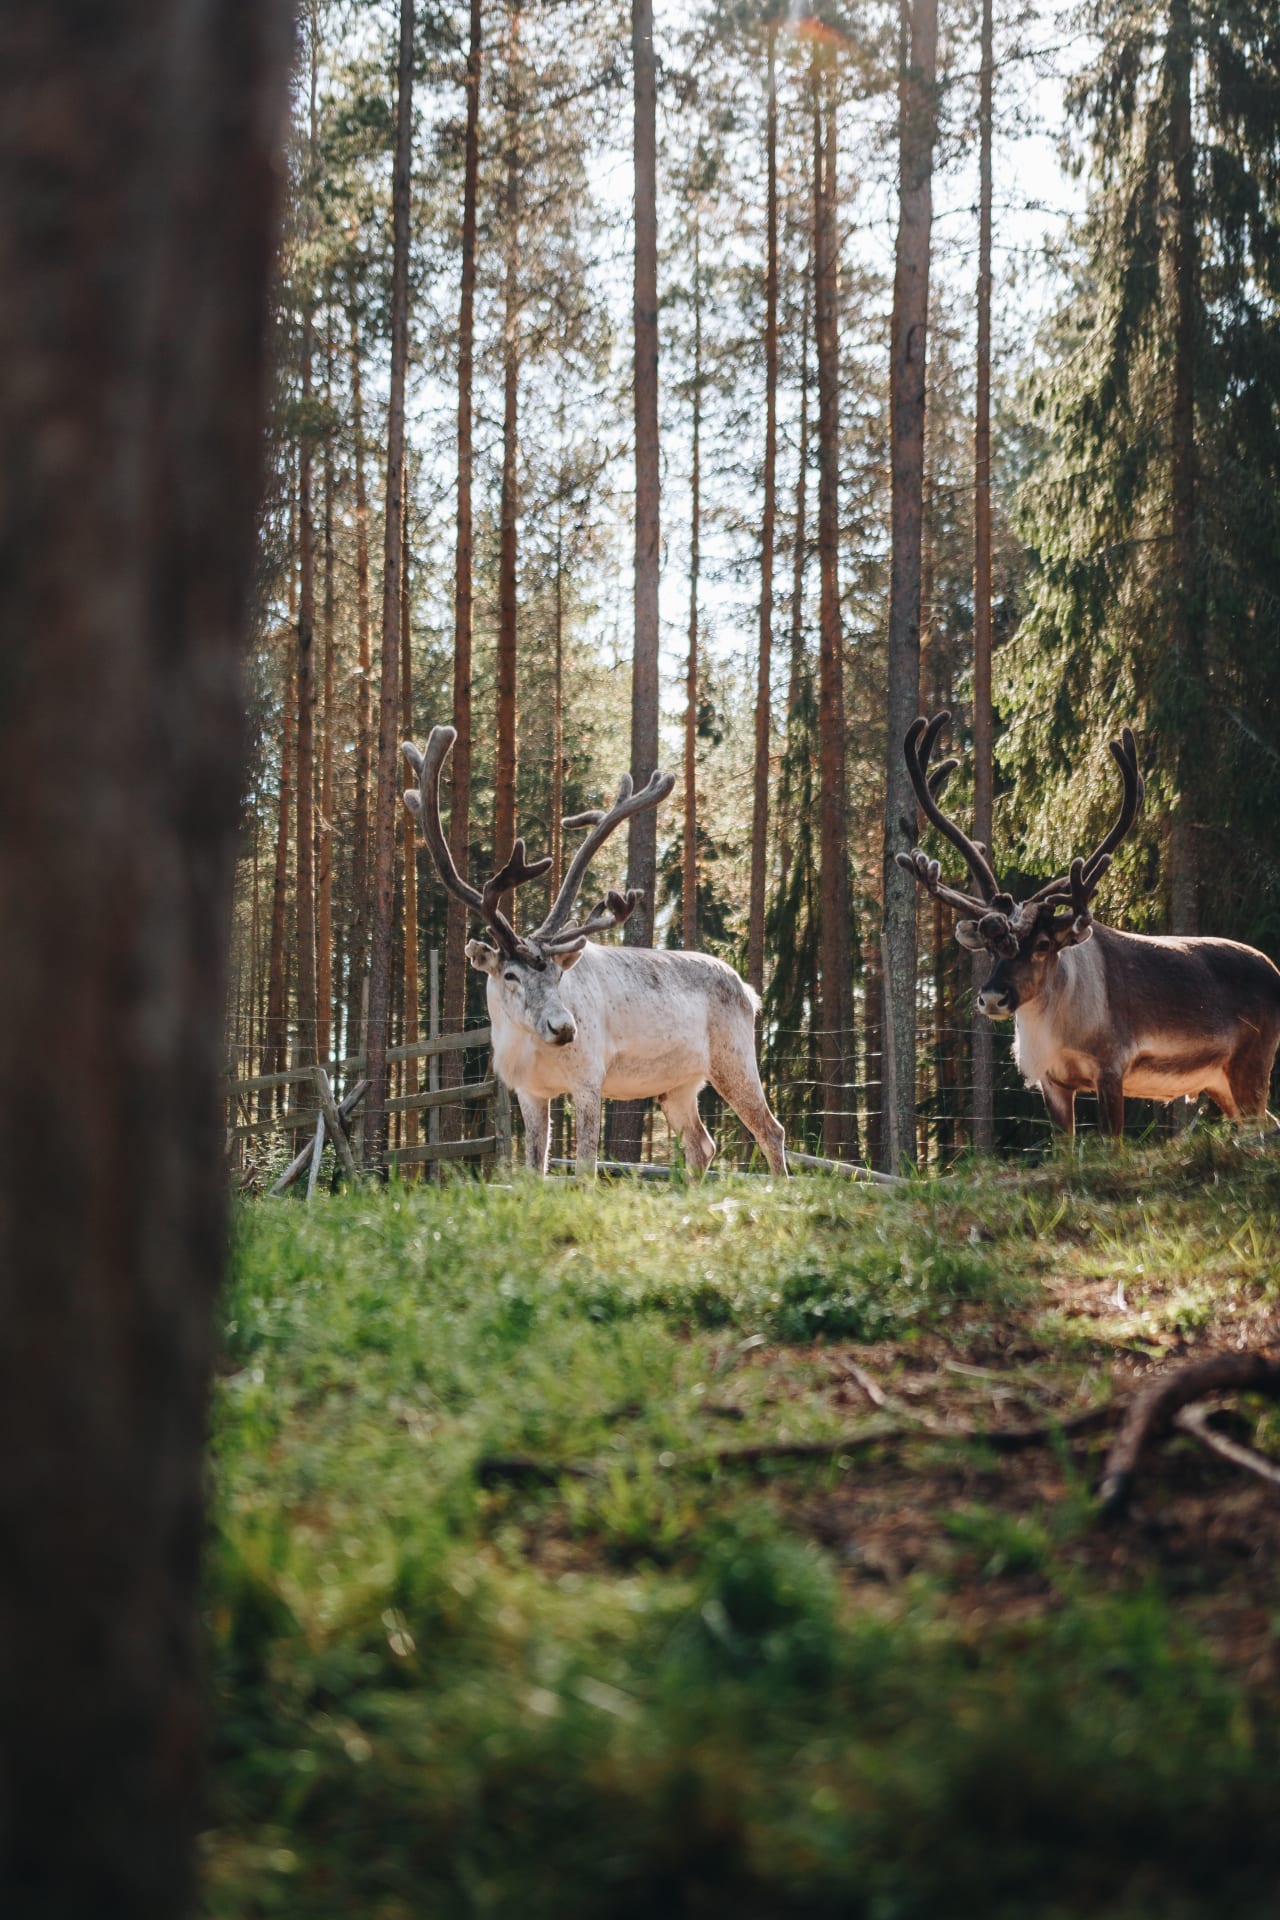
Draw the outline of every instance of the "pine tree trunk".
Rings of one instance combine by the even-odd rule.
[[[350,936],[347,1052],[352,1056],[363,1051],[370,916],[369,809],[372,757],[371,692],[371,615],[361,353],[356,286],[353,278],[350,293],[350,341],[356,557],[358,670],[356,682],[356,745],[352,826],[352,910]]]
[[[503,862],[516,839],[518,706],[517,702],[518,416],[520,357],[519,226],[520,216],[520,94],[517,66],[520,56],[520,0],[510,0],[507,54],[505,164],[504,403],[499,552],[494,861]],[[510,918],[515,895],[509,891],[498,904]]]
[[[458,355],[457,486],[455,563],[453,723],[457,736],[450,762],[452,790],[449,842],[453,863],[465,880],[470,870],[470,799],[472,743],[472,685],[473,559],[472,494],[473,369],[479,148],[478,122],[482,53],[481,0],[470,0],[469,48],[466,75],[466,113]],[[447,907],[443,1015],[445,1032],[458,1032],[465,1026],[467,913],[464,904],[450,895]],[[463,1055],[457,1050],[442,1055],[442,1082],[447,1088],[462,1084]],[[447,1141],[461,1138],[461,1108],[450,1104],[441,1111],[441,1137]]]
[[[893,856],[916,840],[916,804],[904,764],[903,741],[919,705],[921,559],[927,320],[932,206],[932,164],[936,125],[937,0],[912,0],[902,9],[909,32],[899,87],[899,215],[893,309],[890,390],[891,539],[884,876],[885,1015],[892,1082],[885,1101],[887,1162],[892,1166],[913,1150],[916,1064],[916,886]]]
[[[292,649],[284,670],[283,719],[272,896],[272,908],[265,1032],[264,1071],[269,1074],[284,1071],[287,1043],[287,1019],[285,961],[286,918],[288,897],[290,826],[292,798],[295,719]],[[259,1122],[266,1125],[273,1103],[271,1090],[263,1089],[259,1096]]]
[[[1174,187],[1172,260],[1174,341],[1171,417],[1171,584],[1170,629],[1177,792],[1169,838],[1171,930],[1176,934],[1197,934],[1199,924],[1196,837],[1198,773],[1204,762],[1204,666],[1197,607],[1198,598],[1197,511],[1198,473],[1195,413],[1195,360],[1198,328],[1199,276],[1192,102],[1194,43],[1189,0],[1171,0],[1166,54],[1171,108],[1170,129]]]
[[[554,572],[553,695],[552,764],[550,806],[550,851],[552,863],[548,877],[548,911],[557,894],[563,875],[564,749],[563,662],[564,627],[564,507],[565,477],[562,471],[561,485],[558,491]],[[562,406],[560,442],[564,445]]]
[[[301,329],[301,393],[303,397],[303,427],[297,443],[297,782],[296,877],[294,893],[297,981],[297,1057],[302,1065],[314,1059],[317,1040],[317,1001],[315,997],[315,526],[311,512],[311,356],[313,352],[313,318],[308,304]]]
[[[694,339],[690,547],[690,590],[684,743],[684,807],[682,861],[682,943],[685,951],[696,951],[698,940],[697,888],[698,884],[697,757],[698,687],[699,664],[698,649],[701,485],[700,458],[702,395],[702,330],[699,216],[695,211],[693,281]]]
[[[226,1239],[223,1087],[228,945],[241,800],[242,649],[254,562],[255,501],[265,429],[265,341],[289,42],[285,7],[122,0],[112,8],[9,7],[0,70],[0,427],[0,619],[6,675],[0,715],[0,1479],[0,1911],[23,1920],[167,1920],[195,1909],[195,1843],[207,1741],[199,1556],[205,1533],[203,1448]]]
[[[982,0],[979,130],[980,136],[979,255],[977,294],[977,344],[974,446],[974,837],[990,850],[993,842],[992,580],[990,392],[992,209],[992,107],[993,79],[992,0]],[[993,1037],[990,1025],[975,1009],[972,1028],[973,1146],[981,1152],[994,1148]],[[991,969],[986,954],[974,954],[970,969],[975,996]]]
[[[821,873],[822,1078],[824,1087],[823,1152],[834,1159],[856,1148],[856,1116],[852,1104],[850,1060],[853,1044],[842,639],[838,570],[839,526],[838,489],[839,453],[838,241],[837,237],[834,81],[816,61],[813,70],[815,207],[815,334],[817,347],[819,404],[819,477],[820,653],[819,720]]]
[[[366,1167],[380,1171],[385,1165],[387,1137],[387,1045],[392,993],[392,933],[396,832],[400,807],[398,701],[400,638],[401,560],[408,313],[408,273],[414,31],[414,0],[400,0],[396,140],[393,195],[390,388],[388,410],[381,659],[369,1004],[367,1026],[364,1152]]]
[[[749,901],[747,979],[758,994],[763,991],[770,770],[774,544],[775,540],[778,340],[777,104],[776,81],[776,27],[768,31],[766,147],[767,185],[766,230],[765,321],[764,335],[766,402],[761,544],[761,572],[753,782],[753,805]]]
[[[656,144],[656,67],[653,32],[653,0],[632,0],[632,40],[634,83],[635,248],[634,261],[634,387],[636,491],[635,556],[635,623],[632,694],[631,771],[638,787],[646,783],[657,764],[659,717],[659,573],[660,569]],[[629,945],[652,945],[656,886],[656,810],[647,808],[629,822],[628,887],[642,890],[643,901],[624,926],[624,941]],[[617,1159],[638,1161],[643,1137],[644,1101],[617,1102],[612,1109],[610,1152]]]
[[[789,759],[791,746],[791,732],[798,709],[805,670],[805,636],[804,613],[805,573],[808,556],[807,509],[809,326],[809,283],[813,273],[813,257],[806,264],[805,284],[802,295],[802,320],[799,374],[800,396],[794,526],[792,546],[792,585],[787,719]],[[779,897],[785,899],[788,893],[796,827],[794,793],[786,783],[779,813]]]
[[[335,470],[332,429],[326,429],[323,458],[323,476],[325,499],[323,531],[324,555],[324,648],[321,747],[320,813],[317,842],[318,863],[317,974],[318,1032],[317,1058],[328,1063],[332,1053],[334,1005],[333,978],[333,745],[335,721],[335,577],[334,518]],[[332,313],[326,315],[326,411],[331,403],[333,383],[333,352]]]
[[[403,846],[403,1035],[406,1046],[420,1038],[420,1001],[418,941],[417,862],[417,827],[406,809],[401,809]],[[402,552],[400,610],[401,669],[401,712],[405,716],[407,732],[411,731],[412,699],[412,663],[410,581],[409,486],[407,461],[404,472],[404,497],[402,519]],[[403,1139],[405,1145],[417,1144],[417,1114],[411,1111],[404,1114]],[[420,1065],[413,1059],[405,1061],[404,1084],[406,1091],[417,1089]]]

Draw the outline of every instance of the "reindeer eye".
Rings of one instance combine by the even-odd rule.
[[[518,983],[519,979],[519,974],[513,971],[509,971],[504,974],[504,980],[510,983]]]

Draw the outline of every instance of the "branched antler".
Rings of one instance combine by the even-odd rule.
[[[644,788],[635,793],[630,774],[623,775],[616,800],[610,810],[592,809],[562,820],[562,828],[571,830],[587,824],[593,828],[575,854],[557,895],[542,925],[528,937],[547,952],[579,950],[589,934],[624,922],[643,898],[637,889],[624,896],[613,890],[581,925],[569,925],[569,917],[593,857],[621,823],[633,815],[658,805],[674,787],[674,775],[655,771]]]
[[[424,754],[410,741],[402,742],[402,751],[419,778],[419,788],[404,791],[405,805],[418,822],[443,885],[491,927],[498,945],[507,957],[529,960],[541,965],[541,957],[519,936],[497,905],[506,890],[547,870],[549,859],[526,864],[524,840],[518,840],[505,867],[487,883],[482,893],[469,884],[457,871],[443,829],[440,810],[440,778],[443,765],[457,738],[453,726],[435,726],[429,737]]]
[[[981,921],[994,914],[1006,920],[1014,906],[1012,896],[1002,893],[984,848],[969,837],[942,809],[938,799],[948,779],[959,763],[954,757],[940,763],[930,773],[928,763],[941,732],[952,716],[946,709],[927,721],[922,715],[914,721],[903,744],[906,763],[919,806],[933,825],[960,851],[979,890],[978,895],[966,893],[941,880],[940,863],[916,847],[909,854],[897,853],[894,858],[933,896]]]
[[[419,778],[419,788],[405,791],[404,802],[417,821],[444,886],[490,926],[500,948],[508,956],[542,967],[549,956],[580,952],[591,936],[624,923],[641,903],[643,893],[633,889],[624,894],[611,888],[581,924],[570,924],[568,919],[592,858],[622,821],[657,804],[671,791],[675,776],[656,772],[638,794],[629,775],[623,776],[613,808],[590,810],[562,820],[562,829],[589,825],[593,829],[575,855],[551,909],[539,928],[525,936],[518,935],[498,905],[507,892],[545,873],[553,863],[548,856],[529,861],[523,838],[517,839],[505,865],[486,882],[482,892],[471,886],[457,871],[441,823],[439,786],[443,765],[457,738],[452,726],[434,727],[424,753],[408,740],[401,745],[406,758]]]

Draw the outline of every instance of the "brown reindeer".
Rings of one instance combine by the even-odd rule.
[[[1144,791],[1131,730],[1110,744],[1125,786],[1119,817],[1094,852],[1020,902],[1001,890],[986,851],[941,810],[939,795],[957,760],[927,765],[949,713],[915,720],[904,742],[908,768],[921,810],[963,856],[978,893],[964,893],[940,880],[940,865],[917,848],[895,858],[931,895],[973,917],[956,922],[956,938],[969,951],[987,951],[995,964],[976,1001],[984,1016],[1015,1020],[1015,1059],[1028,1084],[1040,1086],[1052,1121],[1069,1135],[1073,1132],[1076,1093],[1096,1092],[1103,1131],[1118,1136],[1123,1130],[1125,1096],[1165,1101],[1205,1093],[1233,1120],[1268,1119],[1267,1092],[1280,1034],[1280,971],[1261,951],[1224,939],[1144,936],[1123,932],[1094,921],[1089,903],[1142,806]]]

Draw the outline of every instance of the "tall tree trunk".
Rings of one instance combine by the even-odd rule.
[[[1174,342],[1171,418],[1171,542],[1172,582],[1170,636],[1177,792],[1169,839],[1171,930],[1178,935],[1198,932],[1198,868],[1195,834],[1197,778],[1204,759],[1204,666],[1197,607],[1198,596],[1197,515],[1198,467],[1195,431],[1195,363],[1198,323],[1199,279],[1193,127],[1194,32],[1189,0],[1171,0],[1166,57],[1169,80],[1174,197],[1172,256]]]
[[[227,1227],[222,1088],[232,885],[240,821],[243,633],[254,562],[255,501],[264,433],[265,310],[272,262],[289,31],[285,7],[123,0],[112,8],[7,8],[0,85],[0,592],[7,678],[0,709],[0,1392],[0,1912],[30,1920],[115,1915],[157,1920],[192,1910],[205,1742],[199,1553],[205,1529],[203,1445]]]
[[[684,803],[682,865],[682,942],[686,951],[696,951],[698,938],[697,890],[698,884],[697,797],[698,647],[701,482],[700,461],[702,390],[702,322],[700,268],[700,216],[695,209],[693,280],[694,337],[690,547],[690,589],[684,746]]]
[[[420,1038],[419,940],[417,886],[417,831],[412,817],[402,808],[403,860],[403,1039],[408,1046]],[[402,557],[400,607],[401,670],[401,711],[406,721],[406,731],[411,731],[412,699],[412,669],[409,512],[410,498],[408,463],[404,467],[404,495],[402,519]],[[403,1138],[405,1145],[417,1144],[417,1115],[411,1111],[404,1115]],[[404,1082],[406,1091],[416,1091],[419,1080],[419,1063],[410,1059],[405,1063]]]
[[[272,909],[268,977],[264,1071],[273,1074],[284,1070],[287,1049],[286,936],[295,723],[293,660],[291,644],[284,667],[283,718],[272,895]],[[259,1095],[259,1121],[265,1125],[273,1105],[272,1092],[264,1088]]]
[[[992,0],[982,0],[979,124],[980,136],[979,255],[977,291],[977,347],[974,446],[974,837],[990,850],[993,842],[992,582],[990,415],[993,47]],[[982,1152],[994,1148],[993,1038],[990,1024],[975,1010],[972,1029],[973,1146]],[[991,967],[987,955],[974,954],[970,969],[975,996]]]
[[[815,331],[818,364],[819,424],[820,683],[819,702],[822,1031],[821,1061],[824,1089],[823,1150],[829,1157],[840,1158],[847,1148],[856,1151],[856,1116],[851,1099],[853,1035],[842,640],[838,569],[839,379],[836,142],[833,76],[815,59],[812,79],[815,195]]]
[[[327,424],[324,441],[323,474],[325,500],[323,529],[324,565],[323,637],[324,643],[320,800],[318,837],[317,995],[318,1011],[317,1058],[326,1063],[332,1054],[333,986],[333,744],[335,721],[335,580],[334,515],[335,471],[332,428]],[[333,383],[333,318],[331,309],[326,315],[325,366],[326,415],[331,407]]]
[[[791,730],[798,710],[805,667],[805,637],[804,604],[806,563],[808,558],[807,500],[809,364],[809,287],[814,265],[811,248],[802,295],[802,319],[799,372],[800,402],[792,559],[792,585],[787,720],[789,753],[791,744]],[[779,822],[779,897],[787,898],[796,829],[794,792],[787,786],[784,790]]]
[[[768,865],[768,824],[770,772],[774,546],[775,542],[778,339],[777,103],[776,80],[776,26],[768,30],[766,134],[767,191],[766,218],[765,326],[764,331],[766,402],[762,512],[760,600],[757,675],[747,973],[749,983],[758,993],[763,991],[765,902]]]
[[[314,653],[315,564],[312,487],[314,443],[311,421],[313,389],[314,303],[309,289],[304,297],[301,349],[302,426],[299,436],[299,475],[298,494],[300,598],[297,626],[297,794],[295,922],[299,1062],[315,1060],[318,1036],[315,920]],[[313,12],[309,37],[310,99],[309,176],[314,174],[317,140],[318,45]]]
[[[348,1022],[348,1053],[354,1055],[363,1051],[370,915],[369,808],[372,756],[371,693],[371,611],[368,540],[368,517],[362,387],[362,365],[357,288],[353,275],[350,290],[351,403],[355,509],[358,672],[356,682],[356,744],[352,830],[352,910],[350,936]]]
[[[458,352],[457,486],[454,611],[453,723],[457,736],[451,758],[452,799],[449,830],[450,853],[457,870],[466,879],[470,866],[470,799],[472,743],[472,686],[473,562],[472,494],[473,366],[479,147],[478,124],[482,54],[481,0],[470,0],[469,48],[466,75],[466,115]],[[465,1025],[467,912],[463,903],[450,895],[447,907],[443,1017],[445,1032],[459,1032]],[[461,1084],[463,1055],[457,1050],[442,1055],[442,1083],[447,1087]],[[441,1113],[441,1138],[451,1140],[461,1136],[462,1114],[457,1106],[449,1105]]]
[[[387,1051],[392,982],[392,930],[396,833],[399,804],[399,765],[398,690],[400,642],[401,561],[408,314],[408,273],[414,31],[414,0],[400,0],[396,141],[394,166],[390,384],[388,410],[381,658],[372,926],[366,1076],[364,1152],[366,1166],[376,1170],[384,1167],[387,1137]]]
[[[518,467],[518,412],[520,357],[519,225],[520,217],[520,91],[518,75],[520,23],[519,0],[510,0],[505,107],[505,264],[503,357],[504,399],[498,599],[496,752],[495,763],[495,860],[503,861],[516,840],[516,798],[518,738],[517,660]],[[510,890],[500,901],[501,909],[510,916],[515,896]]]
[[[632,0],[632,40],[634,87],[634,398],[636,495],[635,546],[635,623],[632,692],[631,769],[637,788],[646,782],[657,765],[659,720],[659,633],[660,503],[658,395],[659,338],[658,333],[656,151],[656,67],[653,31],[653,0]],[[656,889],[656,810],[647,808],[629,822],[628,887],[640,889],[644,899],[624,927],[626,945],[652,945]],[[611,1150],[616,1159],[639,1160],[643,1135],[644,1101],[617,1102],[612,1111]]]
[[[913,1152],[916,1062],[915,1019],[917,945],[915,882],[896,865],[895,854],[916,840],[916,804],[905,766],[902,743],[919,706],[921,559],[927,325],[932,203],[932,165],[936,126],[937,0],[903,0],[904,53],[899,88],[899,214],[893,306],[890,387],[891,538],[884,879],[885,1014],[892,1083],[885,1104],[889,1164]]]
[[[564,517],[567,474],[563,467],[557,495],[554,576],[552,764],[550,806],[550,851],[552,863],[548,877],[548,911],[558,892],[563,874],[564,739],[563,670],[564,630]],[[560,412],[559,440],[562,451],[565,446],[563,400],[562,392]]]

